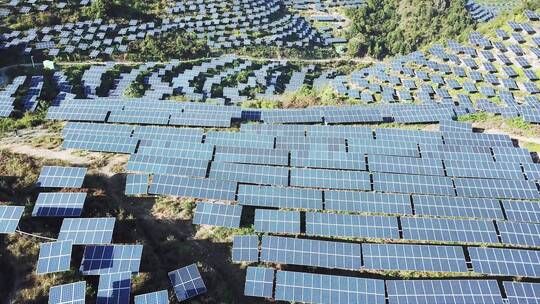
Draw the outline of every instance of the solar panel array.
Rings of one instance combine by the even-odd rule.
[[[137,304],[169,304],[168,291],[166,290],[161,290],[163,291],[159,291],[140,295],[135,296],[134,299],[134,303]]]
[[[100,275],[99,280],[96,303],[99,304],[117,303],[120,304],[129,304],[130,299],[131,283],[131,272],[116,272],[118,273],[104,274]]]

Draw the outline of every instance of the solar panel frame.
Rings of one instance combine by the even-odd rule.
[[[96,304],[107,304],[111,303],[124,304],[129,304],[130,298],[131,284],[131,280],[132,272],[120,272],[118,273],[104,274],[100,275],[99,280],[96,302]]]
[[[299,211],[284,211],[278,210],[260,209],[256,209],[254,223],[256,232],[276,233],[289,234],[300,234],[301,230],[301,224],[300,220],[301,216]]]
[[[256,235],[233,235],[232,257],[232,261],[236,263],[243,262],[259,262],[259,237]]]
[[[275,271],[273,268],[257,267],[253,267],[249,266],[246,271],[246,278],[244,290],[244,295],[246,296],[268,298],[273,298],[273,293]]]
[[[148,194],[149,182],[149,176],[146,174],[127,174],[126,178],[126,182],[125,195],[146,195]]]
[[[223,180],[254,184],[266,185],[287,186],[289,181],[289,169],[285,167],[244,164],[212,162],[210,170],[209,177],[218,180]]]
[[[324,206],[325,210],[353,212],[383,213],[390,214],[403,214],[401,215],[413,214],[410,196],[405,194],[382,193],[368,192],[346,191],[329,190],[324,192],[325,198]]]
[[[440,217],[458,217],[469,218],[492,219],[504,219],[504,215],[498,200],[486,198],[473,198],[457,197],[435,196],[413,195],[412,198],[416,216],[417,215],[422,215]]]
[[[537,202],[531,201],[517,201],[503,200],[502,203],[506,216],[509,221],[522,222],[527,222],[540,223],[540,206]]]
[[[406,303],[427,304],[450,304],[473,303],[496,304],[503,304],[504,302],[496,280],[387,280],[386,282],[389,304],[402,304]]]
[[[58,237],[59,240],[72,240],[74,245],[101,244],[111,244],[116,218],[67,218],[63,220]]]
[[[39,275],[68,271],[70,268],[72,249],[73,242],[70,240],[65,241],[60,241],[41,243],[40,246],[40,250],[36,269],[36,273]]]
[[[451,196],[455,196],[453,184],[451,179],[447,177],[437,176],[413,175],[373,172],[373,183],[375,192],[376,191],[397,193],[426,194],[442,195]]]
[[[522,303],[531,304],[540,304],[540,283],[516,282],[509,282],[505,281],[507,282],[503,282],[503,285],[509,304],[518,304]]]
[[[430,272],[468,272],[468,269],[463,248],[456,246],[415,245],[403,244],[362,244],[362,250],[363,264],[366,269],[381,270],[423,271]]]
[[[306,235],[313,235],[335,237],[370,238],[399,239],[398,222],[397,217],[379,216],[370,216],[326,213],[306,212]]]
[[[51,188],[81,188],[86,174],[87,169],[85,168],[70,167],[50,166],[44,166],[41,171],[40,175],[36,184],[40,187]]]
[[[536,184],[530,181],[520,180],[510,180],[488,179],[456,178],[455,177],[454,182],[458,196],[471,197],[505,198],[512,199],[540,199],[540,194],[536,185]]]
[[[182,197],[191,197],[203,199],[212,199],[230,201],[234,201],[237,186],[236,182],[208,179],[198,179],[185,177],[166,175],[154,175],[149,190],[149,194],[168,195]]]
[[[99,275],[119,273],[125,272],[138,273],[139,270],[143,247],[142,245],[86,245],[79,270],[84,275]]]
[[[80,281],[78,282],[72,283],[54,286],[53,285],[49,290],[48,304],[85,304],[86,286],[86,281]]]
[[[334,303],[339,304],[356,303],[385,304],[385,288],[383,280],[318,274],[296,272],[284,271],[278,270],[276,274],[275,293],[275,300],[281,301],[315,303]]]
[[[428,175],[445,176],[444,168],[442,163],[440,160],[419,158],[401,157],[382,155],[369,155],[368,158],[369,170],[373,172],[396,173],[418,175]]]
[[[238,194],[238,203],[241,205],[245,205],[261,207],[289,208],[298,209],[314,209],[323,210],[323,196],[322,191],[311,189],[304,189],[288,187],[259,186],[251,185],[239,185]]]
[[[361,268],[361,246],[357,244],[323,241],[304,239],[298,239],[274,236],[263,236],[262,240],[260,261],[264,262],[280,264],[288,264],[336,269],[357,270]]]
[[[493,221],[484,220],[443,219],[428,218],[401,217],[401,221],[403,233],[403,239],[429,241],[451,242],[474,243],[499,243],[496,230]]]
[[[515,249],[489,248],[476,247],[468,248],[468,250],[474,271],[478,273],[493,275],[510,276],[518,276],[536,278],[540,277],[540,263],[537,262],[540,260],[540,252],[538,251]]]
[[[144,294],[138,295],[134,297],[134,303],[137,304],[169,304],[169,298],[168,291],[166,290],[160,290],[162,291],[158,291]]]
[[[81,215],[87,195],[85,192],[60,192],[58,193],[40,193],[34,206],[32,216],[49,217],[77,217]]]
[[[193,222],[194,224],[216,226],[221,227],[236,228],[240,227],[240,222],[242,210],[242,205],[231,205],[221,204],[206,202],[198,202],[194,213]]]
[[[205,293],[207,290],[203,280],[196,265],[192,264],[170,272],[169,272],[168,276],[173,286],[174,291],[178,301],[183,301],[201,294]]]
[[[371,184],[369,172],[357,171],[345,171],[321,169],[295,168],[291,168],[290,175],[290,185],[295,186],[313,188],[342,189],[347,190],[364,190],[371,191]]]
[[[514,245],[520,245],[534,247],[540,247],[540,224],[529,223],[525,223],[506,221],[497,221],[497,226],[501,237],[502,243]]]

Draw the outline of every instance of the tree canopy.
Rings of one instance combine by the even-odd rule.
[[[419,49],[428,44],[443,38],[452,38],[472,29],[473,21],[465,7],[465,0],[367,0],[363,7],[347,10],[347,16],[353,21],[348,33],[350,39],[349,48],[350,55],[361,56],[367,55],[378,58],[382,58],[389,55],[406,54]]]

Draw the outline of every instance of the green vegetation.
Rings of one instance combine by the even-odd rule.
[[[5,133],[12,132],[19,130],[35,127],[44,123],[45,121],[46,111],[41,111],[34,113],[25,113],[23,117],[19,119],[17,118],[8,118],[0,119],[0,136],[1,138]]]
[[[347,15],[353,22],[347,34],[350,39],[349,48],[349,54],[355,56],[370,56],[378,58],[400,54],[407,54],[434,42],[443,39],[454,38],[472,29],[473,22],[465,6],[465,0],[368,0],[365,5],[357,9],[351,9],[347,11]]]
[[[157,37],[147,36],[144,40],[132,42],[129,46],[129,52],[127,55],[127,59],[135,61],[167,61],[171,59],[186,59],[208,57],[210,52],[205,40],[199,39],[192,33],[188,33],[184,31],[175,31],[173,32],[169,32]]]
[[[299,90],[291,93],[286,93],[278,100],[268,100],[260,99],[250,100],[243,103],[243,107],[248,108],[274,109],[279,108],[306,108],[316,106],[327,106],[346,105],[359,104],[358,100],[347,98],[338,94],[331,86],[326,86],[319,90],[311,88],[304,84]]]

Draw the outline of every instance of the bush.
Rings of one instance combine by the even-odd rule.
[[[192,33],[188,33],[184,31],[175,31],[173,32],[169,32],[157,37],[148,36],[144,39],[140,41],[132,42],[129,47],[129,53],[127,56],[129,60],[140,61],[167,61],[172,58],[179,59],[189,59],[209,56],[210,51],[205,40],[199,39]]]

